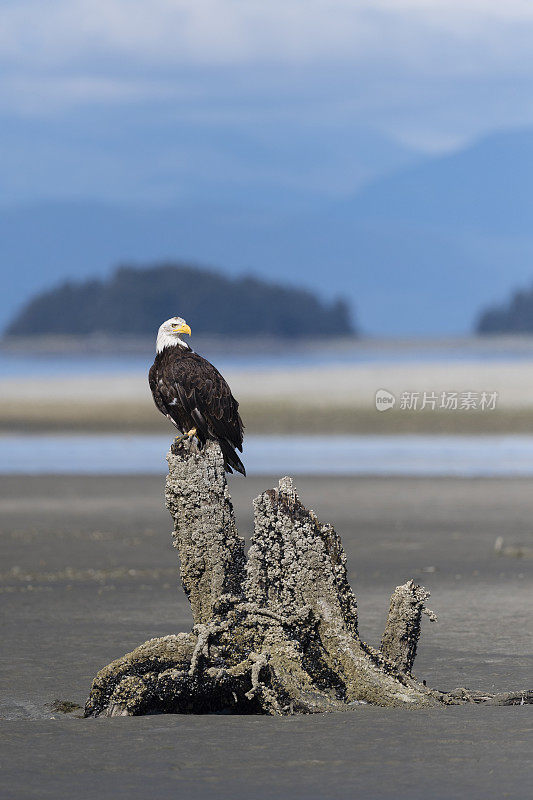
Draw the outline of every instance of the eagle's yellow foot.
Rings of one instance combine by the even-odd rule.
[[[175,437],[174,442],[176,444],[181,442],[186,439],[189,439],[195,436],[197,432],[196,428],[192,428],[192,429],[187,432],[187,433],[177,437]]]

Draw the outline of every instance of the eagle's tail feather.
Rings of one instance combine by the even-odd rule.
[[[237,454],[234,448],[228,440],[224,439],[218,439],[224,458],[224,465],[226,470],[231,473],[233,469],[246,476],[246,471],[244,466]]]

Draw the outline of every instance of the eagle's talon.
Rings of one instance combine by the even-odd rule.
[[[186,439],[190,439],[194,437],[197,433],[196,427],[191,429],[186,433],[180,436],[175,437],[174,442],[174,444],[178,444]]]

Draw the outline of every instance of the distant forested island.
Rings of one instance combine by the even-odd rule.
[[[477,321],[476,330],[478,334],[533,333],[533,285],[528,289],[515,291],[508,301],[498,305],[494,305],[483,310]]]
[[[228,277],[216,271],[185,264],[170,263],[150,266],[124,266],[117,269],[108,279],[79,282],[65,282],[32,298],[16,315],[4,332],[6,336],[26,336],[36,331],[43,335],[127,334],[136,336],[153,335],[163,320],[175,315],[182,316],[190,323],[194,333],[205,335],[303,337],[343,336],[356,334],[349,307],[342,299],[327,303],[309,290],[267,282],[253,277]]]

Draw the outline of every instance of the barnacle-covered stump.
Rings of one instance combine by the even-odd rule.
[[[531,692],[495,696],[458,690],[449,694],[427,688],[411,675],[423,615],[428,592],[411,580],[394,590],[380,651],[368,646],[358,636],[356,599],[347,580],[346,557],[339,537],[331,525],[323,524],[299,502],[290,478],[282,478],[278,488],[266,491],[254,501],[255,529],[246,559],[243,540],[237,532],[220,449],[211,441],[199,452],[192,442],[174,443],[168,456],[169,472],[166,484],[166,504],[174,520],[173,542],[180,555],[182,585],[191,603],[194,625],[192,631],[150,640],[101,670],[94,680],[84,715],[124,716],[157,713],[234,713],[278,715],[350,710],[362,703],[394,707],[424,707],[471,702],[514,703],[531,702]]]

